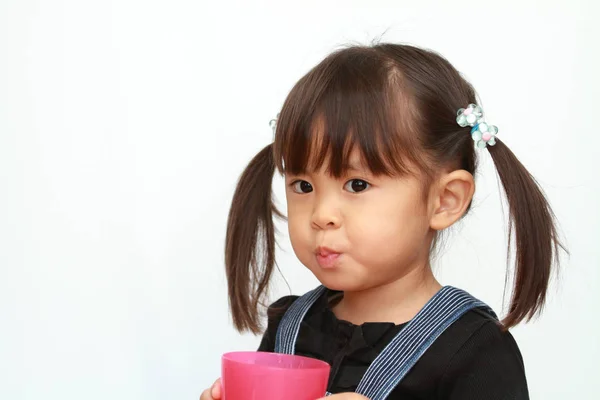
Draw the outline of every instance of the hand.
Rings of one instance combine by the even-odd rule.
[[[200,399],[201,400],[220,400],[221,398],[221,379],[217,379],[211,387],[211,388],[207,389],[201,394]]]
[[[367,398],[359,394],[351,392],[345,392],[347,393],[343,393],[335,394],[318,400],[370,400]]]

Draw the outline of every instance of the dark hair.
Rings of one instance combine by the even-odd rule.
[[[230,305],[235,328],[260,333],[259,306],[266,291],[275,265],[275,233],[272,214],[280,215],[273,205],[271,187],[274,170],[295,174],[303,172],[308,168],[319,168],[327,160],[328,171],[338,178],[346,171],[349,153],[357,146],[365,163],[374,174],[399,175],[415,172],[415,168],[426,177],[424,184],[428,184],[440,168],[463,169],[475,175],[477,156],[469,127],[460,127],[456,121],[456,110],[476,102],[475,90],[446,59],[434,52],[408,45],[382,43],[372,46],[353,46],[333,52],[297,82],[286,99],[279,115],[274,143],[266,147],[251,161],[238,182],[229,216],[225,252]],[[509,240],[514,236],[516,248],[514,285],[508,314],[502,322],[507,329],[539,313],[544,304],[552,267],[558,261],[559,241],[551,208],[538,184],[503,142],[497,139],[495,147],[488,147],[508,199],[510,215]]]

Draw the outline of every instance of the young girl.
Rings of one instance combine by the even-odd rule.
[[[485,121],[473,88],[447,60],[433,52],[406,45],[380,44],[371,47],[355,46],[334,52],[299,80],[288,96],[277,120],[274,142],[265,147],[250,163],[240,178],[230,211],[225,251],[230,305],[235,327],[240,331],[261,332],[259,308],[275,266],[275,239],[273,216],[281,216],[272,203],[271,185],[275,168],[285,176],[290,240],[296,256],[323,285],[301,297],[286,296],[268,307],[268,323],[259,350],[303,355],[327,361],[331,366],[328,394],[340,399],[528,399],[528,392],[522,357],[508,329],[538,314],[544,303],[549,280],[560,247],[551,208],[534,179],[497,135],[498,129]],[[486,149],[492,158],[507,196],[510,212],[510,235],[515,243],[514,285],[508,314],[500,322],[490,308],[460,289],[440,285],[432,272],[430,258],[440,232],[454,224],[469,211],[475,188],[474,179],[478,158]],[[219,382],[202,394],[201,399],[220,398]]]

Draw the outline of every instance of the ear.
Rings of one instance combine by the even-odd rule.
[[[475,186],[473,175],[465,170],[457,170],[452,172],[442,175],[434,186],[430,199],[431,212],[430,227],[435,230],[442,230],[452,225],[464,215],[470,204],[474,194]]]

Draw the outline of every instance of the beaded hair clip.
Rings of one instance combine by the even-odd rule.
[[[275,118],[270,120],[269,125],[271,127],[273,135],[273,139],[274,141],[276,130],[277,123],[280,114],[278,113],[276,117]]]
[[[467,108],[460,108],[457,112],[456,122],[462,127],[471,126],[471,136],[478,148],[484,148],[487,146],[493,146],[497,143],[495,137],[498,131],[497,127],[484,122],[484,116],[482,108],[475,104],[469,104]]]

